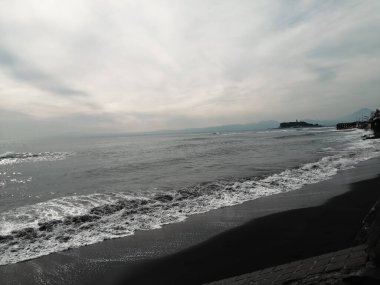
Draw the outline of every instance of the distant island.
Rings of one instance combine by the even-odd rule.
[[[278,128],[297,128],[314,127],[322,127],[321,125],[317,124],[313,124],[302,121],[298,121],[294,122],[284,122],[280,123],[280,127]]]

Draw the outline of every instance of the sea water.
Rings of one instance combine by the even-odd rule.
[[[132,235],[138,230],[148,230],[158,228],[166,224],[179,222],[191,215],[238,204],[265,196],[296,190],[305,185],[329,179],[339,171],[355,167],[359,162],[380,156],[380,142],[376,140],[362,140],[363,130],[337,131],[333,128],[310,128],[306,129],[279,129],[263,131],[235,133],[142,134],[136,135],[18,141],[0,140],[0,265],[18,262],[55,252],[100,242],[104,240]]]

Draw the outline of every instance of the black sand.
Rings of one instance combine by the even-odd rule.
[[[240,205],[218,209],[204,214],[191,216],[185,222],[164,226],[162,229],[136,232],[133,236],[111,240],[88,246],[61,252],[15,264],[0,266],[0,284],[161,284],[195,284],[223,278],[290,261],[296,259],[310,256],[349,246],[360,226],[364,215],[380,196],[379,178],[375,178],[380,174],[380,159],[373,159],[360,164],[357,168],[341,172],[328,181],[306,186],[299,190],[258,199]],[[327,205],[322,204],[334,197]]]
[[[306,258],[341,249],[351,246],[365,216],[374,203],[380,196],[380,176],[372,179],[351,184],[352,191],[332,199],[323,205],[316,207],[292,210],[263,217],[221,234],[201,244],[168,257],[147,262],[138,266],[133,274],[124,277],[122,284],[199,284],[210,281],[217,280],[297,260]]]

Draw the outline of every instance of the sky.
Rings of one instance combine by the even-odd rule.
[[[0,0],[0,137],[39,136],[69,133],[100,133],[148,131],[200,127],[237,123],[250,123],[265,120],[293,120],[297,118],[329,119],[349,114],[363,107],[380,108],[380,0],[360,0],[356,1],[288,0],[227,0],[106,0]]]

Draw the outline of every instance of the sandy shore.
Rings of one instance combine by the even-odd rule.
[[[380,159],[374,159],[363,163],[354,169],[344,171],[327,181],[305,187],[300,190],[259,199],[236,206],[220,209],[191,217],[183,223],[168,225],[159,230],[141,231],[130,237],[107,241],[97,244],[50,255],[24,262],[0,267],[0,284],[171,284],[197,284],[227,277],[343,248],[350,245],[361,224],[362,219],[380,195],[377,190],[380,184]]]

